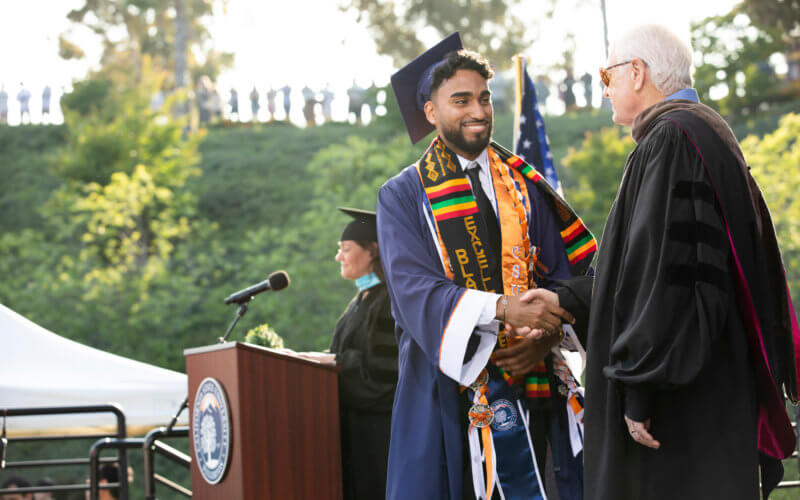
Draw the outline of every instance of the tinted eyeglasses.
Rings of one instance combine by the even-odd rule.
[[[600,77],[603,84],[607,87],[610,82],[610,75],[609,70],[624,65],[628,64],[632,62],[632,60],[622,62],[603,68],[599,68]]]

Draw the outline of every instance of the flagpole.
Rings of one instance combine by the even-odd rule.
[[[608,59],[609,53],[608,30],[607,23],[606,4],[605,0],[600,0],[601,7],[603,24],[604,42],[604,46],[606,59]]]
[[[517,54],[512,57],[515,76],[515,104],[513,138],[512,150],[516,155],[520,129],[520,119],[522,111],[522,96],[524,68],[524,57],[519,54]]]

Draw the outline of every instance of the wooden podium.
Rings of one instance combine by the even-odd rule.
[[[325,499],[338,500],[342,499],[340,437],[337,368],[250,344],[229,341],[228,343],[184,350],[187,365],[190,424],[194,426],[194,401],[201,382],[209,376],[219,382],[227,396],[230,419],[231,441],[227,471],[216,484],[209,484],[200,471],[191,431],[190,436],[192,458],[191,479],[193,498],[200,499],[262,500],[273,499]]]

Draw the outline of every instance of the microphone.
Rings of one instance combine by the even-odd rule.
[[[268,290],[278,291],[287,287],[290,283],[289,276],[284,270],[272,272],[266,280],[234,293],[224,299],[224,304],[231,304],[233,303],[240,304],[249,302],[255,295]]]

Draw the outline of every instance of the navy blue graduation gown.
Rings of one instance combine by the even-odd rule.
[[[384,184],[379,193],[377,208],[379,243],[396,325],[399,376],[393,410],[386,498],[391,499],[463,499],[463,447],[462,420],[467,419],[460,410],[459,386],[472,383],[488,361],[496,342],[496,333],[475,329],[483,304],[482,292],[459,287],[445,275],[428,202],[416,169],[410,166]],[[541,248],[540,259],[551,272],[537,284],[550,289],[553,279],[563,279],[571,276],[569,263],[555,218],[545,197],[534,184],[525,179],[532,209],[529,230],[531,244]]]

